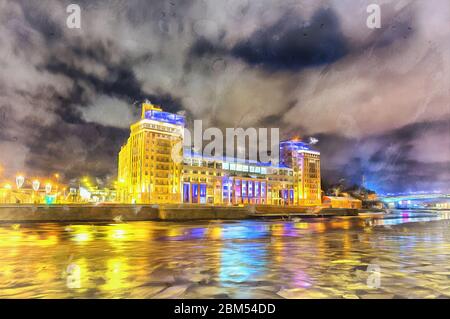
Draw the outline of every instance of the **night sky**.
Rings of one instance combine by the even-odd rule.
[[[319,138],[316,148],[322,152],[322,174],[328,184],[343,178],[347,184],[360,183],[364,174],[368,187],[380,192],[431,190],[450,191],[450,4],[448,0],[418,1],[292,1],[239,0],[203,1],[121,1],[38,1],[0,0],[0,164],[4,169],[0,180],[22,171],[26,176],[41,176],[59,172],[65,180],[86,175],[94,176],[102,180],[115,179],[117,154],[129,134],[129,124],[139,118],[138,102],[146,98],[172,112],[183,111],[190,120],[203,118],[204,126],[229,127],[279,127],[283,138],[296,136]],[[366,27],[367,7],[371,2],[381,5],[382,28],[373,30]],[[77,2],[81,8],[81,29],[66,28],[66,5]]]

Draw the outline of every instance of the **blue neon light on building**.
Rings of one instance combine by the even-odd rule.
[[[310,147],[310,145],[306,143],[301,141],[296,141],[290,140],[288,141],[284,141],[280,142],[280,147],[291,150],[301,150],[310,151],[314,150]]]
[[[185,124],[185,119],[183,116],[166,112],[154,110],[150,110],[145,112],[145,118],[151,120],[177,125],[184,126]]]

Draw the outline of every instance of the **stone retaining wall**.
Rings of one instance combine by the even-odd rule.
[[[177,205],[101,205],[97,206],[93,205],[54,205],[50,206],[40,205],[0,205],[0,222],[31,222],[35,221],[46,222],[100,221],[134,221],[157,220],[188,220],[211,219],[243,219],[248,218],[248,209],[243,207],[229,207],[197,206],[191,205],[187,206]]]
[[[324,209],[320,212],[312,212],[311,208],[301,207],[283,207],[256,205],[243,207],[231,206],[183,205],[131,205],[110,204],[106,205],[53,205],[49,206],[43,205],[0,205],[0,222],[69,222],[80,221],[84,222],[97,221],[135,221],[158,220],[165,220],[169,221],[223,219],[231,219],[236,220],[274,215],[274,214],[289,215],[289,214],[310,216],[337,215],[357,215],[356,210],[351,211],[335,209]]]

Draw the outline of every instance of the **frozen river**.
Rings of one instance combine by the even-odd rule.
[[[170,222],[138,222],[114,224],[0,224],[0,298],[399,298],[446,298],[450,297],[450,213],[442,212],[437,214],[402,211],[386,218],[357,218],[309,219],[292,221],[272,220],[261,221],[253,220],[230,222],[211,221],[174,223]]]

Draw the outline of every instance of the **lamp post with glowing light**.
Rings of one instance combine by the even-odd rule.
[[[12,188],[11,184],[7,183],[6,183],[3,188],[4,188],[5,192],[4,197],[4,203],[10,203],[11,199],[11,192]]]
[[[53,199],[54,198],[50,197],[50,194],[52,190],[52,184],[49,182],[47,182],[45,186],[45,191],[46,195],[45,200],[46,204],[51,204],[53,203]]]
[[[17,175],[16,178],[16,185],[19,192],[20,194],[20,189],[21,189],[25,181],[25,179],[23,175]],[[18,201],[20,204],[20,199]]]
[[[33,202],[36,203],[35,196],[37,192],[38,199],[38,203],[39,201],[39,193],[38,193],[40,185],[40,181],[39,180],[35,180],[32,182],[33,196]]]
[[[55,187],[56,200],[57,200],[59,193],[59,182],[60,174],[58,173],[56,173],[52,176],[54,176],[56,182]]]
[[[52,188],[52,184],[50,183],[46,183],[45,187],[45,191],[47,195],[51,193]]]
[[[17,189],[21,189],[21,188],[23,185],[25,181],[25,179],[23,175],[17,175],[16,178],[16,183]]]

